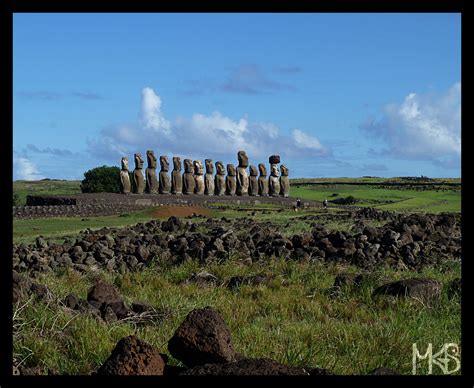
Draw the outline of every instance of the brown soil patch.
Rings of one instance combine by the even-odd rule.
[[[172,216],[183,217],[190,216],[194,214],[197,215],[201,215],[210,216],[212,212],[208,209],[203,207],[197,206],[161,206],[152,211],[152,216],[159,218],[167,218]]]

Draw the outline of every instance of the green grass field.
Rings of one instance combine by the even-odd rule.
[[[461,190],[440,191],[432,190],[419,191],[415,190],[402,190],[382,188],[370,186],[335,185],[329,186],[304,186],[292,185],[290,195],[295,198],[323,201],[325,199],[332,200],[336,198],[345,197],[352,195],[357,201],[356,206],[368,206],[383,210],[406,212],[425,212],[429,213],[448,212],[461,212]]]
[[[104,362],[119,339],[134,334],[167,353],[167,342],[187,314],[194,308],[211,306],[220,312],[231,329],[235,350],[249,357],[268,357],[289,365],[327,368],[338,374],[365,374],[377,367],[388,367],[408,375],[412,373],[412,347],[414,342],[422,352],[432,342],[434,353],[445,343],[461,344],[461,308],[459,299],[448,300],[445,289],[438,303],[428,304],[415,300],[373,300],[370,295],[375,287],[388,281],[403,278],[429,276],[445,283],[461,275],[460,263],[448,261],[443,268],[426,268],[420,272],[379,267],[359,289],[346,289],[336,295],[328,292],[337,274],[344,272],[361,272],[356,267],[334,263],[318,264],[274,259],[264,263],[245,264],[234,258],[220,264],[201,265],[193,260],[177,266],[168,266],[155,257],[155,263],[144,271],[122,275],[101,271],[97,274],[81,274],[71,269],[41,274],[35,281],[48,286],[59,301],[72,292],[84,299],[97,276],[117,287],[127,302],[140,301],[168,309],[171,315],[157,325],[140,327],[124,322],[107,324],[90,316],[78,314],[55,304],[46,304],[29,300],[14,306],[14,355],[23,365],[54,369],[62,374],[88,374]],[[320,200],[351,196],[360,201],[355,205],[405,212],[425,212],[460,211],[460,191],[426,191],[383,189],[366,186],[335,185],[330,187],[292,185],[291,195],[296,198]],[[86,228],[120,227],[155,219],[155,207],[137,212],[113,216],[51,218],[13,221],[14,243],[31,242],[39,235],[61,242],[66,236],[73,237]],[[304,209],[296,213],[290,209],[280,209],[273,205],[213,205],[210,216],[232,218],[247,217],[281,226],[281,234],[288,235],[310,230],[313,220],[305,220],[300,217],[330,214],[345,211],[338,208],[320,209]],[[268,285],[243,286],[233,292],[225,287],[204,288],[183,283],[192,273],[203,270],[213,273],[223,284],[235,275],[261,274],[274,276]],[[15,182],[23,194],[71,194],[78,190],[78,182],[48,181],[39,183]],[[321,216],[321,221],[328,229],[349,230],[354,221],[326,220]],[[419,368],[419,374],[429,374],[426,366]],[[380,226],[384,222],[368,221],[374,226]],[[179,361],[170,357],[171,364],[180,365]],[[442,374],[441,370],[435,366],[432,373]],[[206,220],[198,217],[191,220],[196,223]]]
[[[83,230],[89,228],[93,230],[105,227],[121,227],[147,221],[155,218],[151,214],[153,208],[141,211],[110,216],[80,217],[65,217],[13,220],[13,236],[14,242],[29,242],[35,239],[39,235],[47,236],[59,239],[63,237],[76,234]]]

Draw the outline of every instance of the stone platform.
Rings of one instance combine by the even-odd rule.
[[[58,195],[27,195],[27,206],[13,207],[13,217],[17,219],[72,216],[97,216],[119,214],[136,211],[151,206],[185,206],[214,208],[228,204],[249,206],[270,203],[281,207],[292,208],[296,203],[296,198],[248,196],[220,196],[192,195],[128,194],[100,193],[88,194],[84,193],[70,196]],[[306,208],[313,207],[321,207],[323,203],[315,201],[302,201],[302,206]]]
[[[256,205],[265,203],[269,203],[286,207],[290,207],[294,206],[297,198],[287,197],[237,196],[219,196],[197,195],[150,194],[133,194],[97,193],[83,193],[81,194],[66,196],[56,195],[43,196],[45,195],[31,195],[27,196],[27,206],[47,206],[70,205],[80,206],[85,205],[110,205],[114,204],[119,205],[142,206],[179,205],[207,206],[211,204],[238,204]],[[305,207],[322,207],[322,202],[305,200],[301,205]]]

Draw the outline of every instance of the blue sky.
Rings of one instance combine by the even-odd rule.
[[[269,154],[279,154],[293,177],[362,176],[405,176],[460,177],[461,14],[428,13],[424,14],[282,14],[258,13],[118,14],[15,14],[13,37],[13,121],[14,179],[82,179],[85,170],[102,165],[120,165],[121,156],[128,156],[133,170],[133,153],[154,149],[154,154],[237,163],[237,150],[246,150],[252,164],[267,163]]]

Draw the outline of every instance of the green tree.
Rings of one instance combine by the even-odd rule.
[[[103,165],[105,166],[94,168],[84,173],[85,179],[81,183],[81,191],[84,193],[94,193],[103,192],[120,193],[121,184],[120,179],[120,168],[115,166],[112,167]]]

